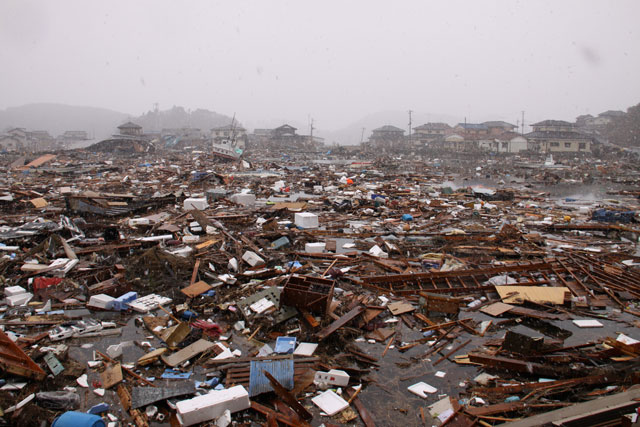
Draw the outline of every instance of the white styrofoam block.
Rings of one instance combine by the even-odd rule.
[[[324,384],[342,386],[347,386],[350,378],[349,374],[344,371],[335,369],[331,369],[331,370],[327,372],[317,371],[314,378],[314,384]]]
[[[250,305],[250,309],[259,314],[275,306],[275,305],[271,300],[270,302],[267,298],[263,298],[258,301]]]
[[[331,390],[328,390],[311,399],[313,400],[311,401],[320,408],[324,412],[328,415],[332,416],[341,411],[347,408],[350,405],[344,399]]]
[[[91,296],[87,305],[89,307],[104,309],[108,310],[112,308],[113,302],[117,299],[105,294],[99,294]]]
[[[60,259],[56,259],[50,266],[50,267],[58,264],[59,268],[51,272],[52,275],[58,277],[63,277],[74,267],[79,263],[79,259],[72,259],[62,258]]]
[[[195,243],[199,242],[200,238],[199,236],[195,235],[184,235],[182,239],[183,243],[188,244]]]
[[[408,387],[408,390],[413,393],[423,398],[427,397],[426,393],[432,394],[436,392],[438,390],[425,382],[420,382],[415,384]]]
[[[164,297],[156,294],[151,294],[144,296],[137,299],[132,302],[128,303],[129,307],[138,312],[145,313],[158,308],[158,306],[168,304],[172,302],[172,299],[168,297]]]
[[[5,296],[8,297],[20,294],[26,293],[26,291],[23,287],[19,286],[13,286],[9,287],[6,287],[4,290]]]
[[[378,245],[374,245],[369,251],[369,253],[373,256],[383,258],[388,258],[388,253],[384,252]]]
[[[585,319],[583,320],[579,319],[577,320],[573,320],[573,323],[577,326],[583,328],[603,327],[604,325],[600,322],[598,320],[592,319]]]
[[[254,267],[258,265],[264,264],[265,262],[261,257],[254,252],[250,251],[246,251],[243,256],[242,259],[248,264],[252,267]]]
[[[202,210],[207,209],[209,206],[206,197],[202,197],[204,198],[186,198],[183,203],[183,206],[184,210],[194,210],[192,209]]]
[[[302,212],[298,213],[295,213],[294,220],[295,225],[301,228],[307,229],[314,228],[318,228],[319,224],[318,216],[312,213],[308,212]]]
[[[306,356],[310,356],[314,353],[318,346],[318,344],[316,343],[311,343],[301,342],[295,350],[293,354],[296,355]]]
[[[231,196],[230,199],[232,202],[245,206],[251,206],[255,205],[256,199],[256,198],[255,194],[245,193],[238,193]]]
[[[150,225],[150,220],[147,218],[132,218],[128,220],[128,224],[131,228],[132,227],[139,225]]]
[[[326,243],[322,242],[316,242],[312,243],[306,243],[305,246],[305,252],[310,253],[323,253],[325,249],[326,245]]]
[[[227,409],[232,413],[247,409],[251,406],[247,390],[241,384],[227,389],[210,391],[210,393],[181,401],[176,404],[178,421],[184,426],[188,426],[219,418]]]
[[[14,306],[19,306],[27,304],[33,297],[33,293],[22,293],[20,294],[14,295],[6,298],[7,304],[8,305],[13,307]]]

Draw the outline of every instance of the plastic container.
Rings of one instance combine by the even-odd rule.
[[[52,422],[52,427],[105,427],[105,423],[100,416],[96,415],[72,411],[70,411],[63,414]]]

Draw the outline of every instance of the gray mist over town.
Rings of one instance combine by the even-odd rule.
[[[640,29],[638,1],[325,1],[156,1],[4,0],[0,8],[0,425],[73,427],[170,426],[532,426],[640,426]]]

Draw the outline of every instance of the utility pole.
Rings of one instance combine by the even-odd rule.
[[[522,125],[521,135],[525,134],[524,133],[524,116],[525,112],[526,111],[522,110],[522,114],[521,127]]]
[[[412,110],[410,110],[408,111],[409,115],[409,146],[411,147],[412,126]]]

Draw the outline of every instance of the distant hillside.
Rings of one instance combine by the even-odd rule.
[[[144,132],[159,131],[163,128],[173,128],[190,127],[205,130],[231,123],[233,118],[203,109],[188,111],[181,107],[176,107],[163,111],[150,111],[138,117],[132,115],[103,108],[47,103],[38,103],[9,108],[0,111],[0,133],[10,128],[23,127],[30,131],[37,130],[45,130],[55,137],[62,134],[68,130],[79,130],[86,131],[90,138],[97,140],[104,139],[117,132],[117,126],[129,120],[142,125]]]
[[[55,137],[69,130],[82,130],[87,132],[90,137],[94,136],[98,139],[103,138],[115,132],[115,128],[129,117],[127,114],[103,108],[67,105],[51,103],[38,103],[36,104],[29,104],[17,107],[12,107],[0,111],[0,133],[8,128],[22,127],[28,130],[45,130]]]
[[[204,109],[186,110],[183,107],[175,106],[168,110],[150,111],[137,118],[132,118],[131,120],[142,126],[144,131],[160,131],[166,128],[180,128],[187,127],[200,129],[204,131],[210,130],[211,128],[231,124],[232,118],[228,116]]]

